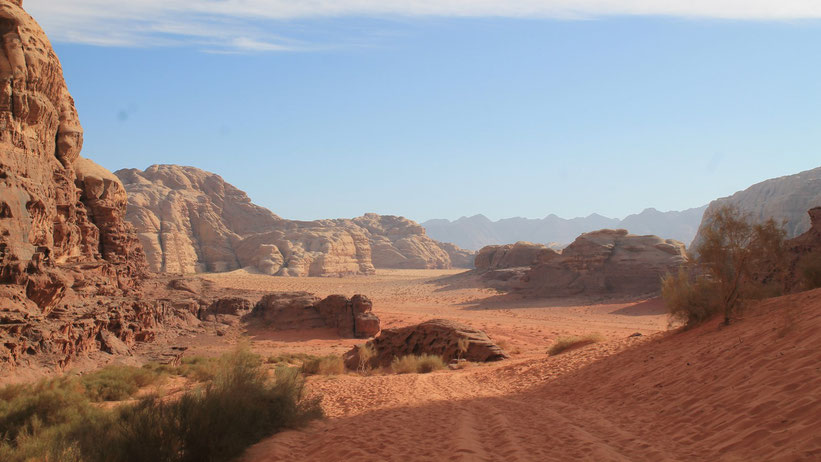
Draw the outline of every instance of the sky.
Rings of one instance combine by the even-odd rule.
[[[821,2],[800,0],[673,0],[662,2],[647,0],[333,0],[24,0],[24,6],[43,26],[59,55],[86,134],[83,155],[112,170],[168,163],[194,166],[215,172],[282,217],[294,219],[353,217],[368,212],[406,216],[418,221],[483,214],[493,219],[518,216],[537,218],[553,213],[567,218],[597,213],[617,219],[651,206],[663,211],[697,207],[763,180],[821,166],[821,63],[817,57],[821,34]]]

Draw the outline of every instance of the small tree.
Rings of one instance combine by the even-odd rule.
[[[701,231],[701,240],[695,247],[695,268],[664,279],[662,294],[671,306],[671,314],[687,319],[688,324],[700,322],[716,311],[723,311],[725,325],[729,324],[732,316],[739,311],[745,299],[776,295],[783,290],[786,249],[784,241],[786,233],[781,225],[771,219],[759,224],[752,224],[748,216],[741,213],[735,206],[722,206],[707,217]]]

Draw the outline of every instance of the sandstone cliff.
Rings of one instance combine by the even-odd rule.
[[[730,196],[712,201],[703,215],[708,217],[717,209],[722,206],[731,205],[748,214],[753,222],[761,222],[773,217],[777,222],[785,221],[786,225],[787,237],[791,238],[799,235],[810,229],[810,220],[806,212],[811,208],[821,206],[821,167],[787,176],[767,180],[749,187]],[[698,233],[692,243],[696,243],[700,238]]]
[[[821,207],[816,207],[807,211],[812,226],[804,233],[785,242],[788,250],[787,282],[787,289],[791,291],[804,290],[821,287]]]
[[[105,348],[103,337],[113,336],[130,343],[162,318],[162,314],[132,297],[137,291],[146,267],[143,251],[130,226],[124,220],[127,201],[125,188],[115,176],[81,156],[83,133],[74,104],[65,84],[60,63],[43,31],[21,7],[21,2],[1,2],[0,7],[0,35],[3,45],[0,55],[0,225],[0,361],[8,365],[41,355],[50,355],[54,362],[64,363],[80,352]]]
[[[639,236],[628,234],[627,230],[601,230],[581,235],[560,253],[546,247],[527,243],[520,243],[510,246],[496,246],[483,248],[477,257],[476,266],[486,284],[500,289],[511,290],[529,295],[550,297],[600,294],[639,295],[657,292],[660,288],[660,279],[665,273],[674,271],[686,261],[685,245],[675,240],[665,240],[655,236]]]
[[[352,219],[322,220],[307,222],[281,219],[266,209],[253,204],[245,193],[227,183],[218,175],[194,168],[169,165],[154,165],[143,171],[127,169],[116,172],[129,194],[128,220],[136,227],[153,271],[175,273],[222,272],[250,266],[265,274],[285,276],[318,276],[374,273],[375,268],[446,268],[471,265],[473,254],[451,245],[443,245],[427,237],[423,228],[411,220],[399,217],[370,214]]]

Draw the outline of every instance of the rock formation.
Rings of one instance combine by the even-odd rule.
[[[703,215],[709,217],[720,206],[731,205],[737,207],[741,212],[746,213],[753,222],[761,222],[771,218],[779,222],[784,221],[788,239],[795,237],[810,229],[810,221],[806,212],[811,208],[821,206],[821,167],[787,176],[767,180],[749,187],[730,196],[712,201]],[[699,241],[700,237],[696,235],[693,244]],[[701,226],[705,225],[703,220]]]
[[[325,328],[336,328],[340,336],[351,338],[365,338],[375,336],[380,331],[379,320],[372,312],[372,302],[365,295],[355,295],[349,299],[342,295],[331,295],[322,300],[306,292],[286,292],[265,295],[253,308],[250,317],[278,330]]]
[[[441,319],[434,319],[417,325],[383,330],[378,336],[365,344],[374,349],[375,355],[369,362],[370,367],[385,367],[390,365],[393,358],[408,355],[428,354],[442,357],[447,362],[459,358],[476,362],[496,361],[508,358],[507,354],[482,331],[458,322]],[[348,369],[356,369],[359,365],[359,349],[355,347],[343,356]],[[466,341],[466,349],[463,353],[459,349],[459,340]]]
[[[488,285],[499,289],[512,290],[529,295],[553,297],[560,296],[602,294],[637,295],[657,292],[660,287],[660,279],[665,273],[674,271],[687,260],[683,243],[654,236],[641,236],[631,235],[625,230],[601,230],[581,235],[560,253],[528,243],[483,249],[477,257],[477,270]],[[532,262],[527,266],[521,267],[528,262]]]
[[[481,271],[493,269],[501,269],[521,267],[529,267],[548,260],[554,255],[558,255],[558,252],[541,244],[537,244],[521,241],[514,244],[503,245],[499,246],[487,246],[481,249],[475,258],[475,265],[476,269]]]
[[[787,282],[787,289],[791,291],[815,288],[821,283],[821,207],[816,207],[808,211],[811,225],[810,229],[801,235],[787,241],[786,246],[788,250]]]
[[[353,219],[323,220],[308,222],[281,219],[268,210],[253,204],[245,193],[227,183],[218,175],[194,168],[169,165],[154,165],[143,171],[127,169],[116,172],[129,194],[128,220],[135,226],[146,251],[150,267],[154,272],[187,273],[228,271],[244,267],[252,267],[265,274],[285,276],[319,276],[375,273],[375,268],[449,268],[454,265],[469,265],[473,254],[451,246],[445,246],[427,237],[422,227],[406,218],[371,214]]]
[[[161,308],[134,297],[146,268],[145,258],[138,240],[124,218],[127,200],[124,186],[111,173],[80,156],[83,133],[73,101],[66,87],[59,61],[43,31],[21,7],[21,2],[1,2],[0,7],[0,35],[3,45],[0,55],[0,227],[0,362],[10,365],[48,356],[53,363],[64,364],[77,354],[102,348],[121,349],[113,337],[127,345],[139,339],[165,316]]]

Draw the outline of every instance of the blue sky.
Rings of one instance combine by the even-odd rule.
[[[517,11],[495,1],[303,2],[315,10],[298,9],[295,2],[272,0],[181,2],[206,7],[233,2],[240,12],[162,10],[174,1],[135,0],[126,9],[98,12],[94,0],[25,0],[24,5],[43,25],[53,41],[86,132],[84,155],[112,170],[162,163],[192,165],[217,173],[281,216],[297,219],[352,217],[367,212],[403,215],[420,221],[482,213],[494,219],[514,216],[541,217],[551,213],[569,217],[598,213],[619,218],[647,207],[675,210],[699,206],[765,179],[821,166],[821,64],[816,58],[821,36],[821,11],[809,1],[749,2],[752,8],[732,9],[739,2],[668,2],[684,10],[644,11],[655,2],[588,0],[589,10],[571,10],[564,1],[516,1]],[[449,6],[443,11],[424,10],[432,4]]]

